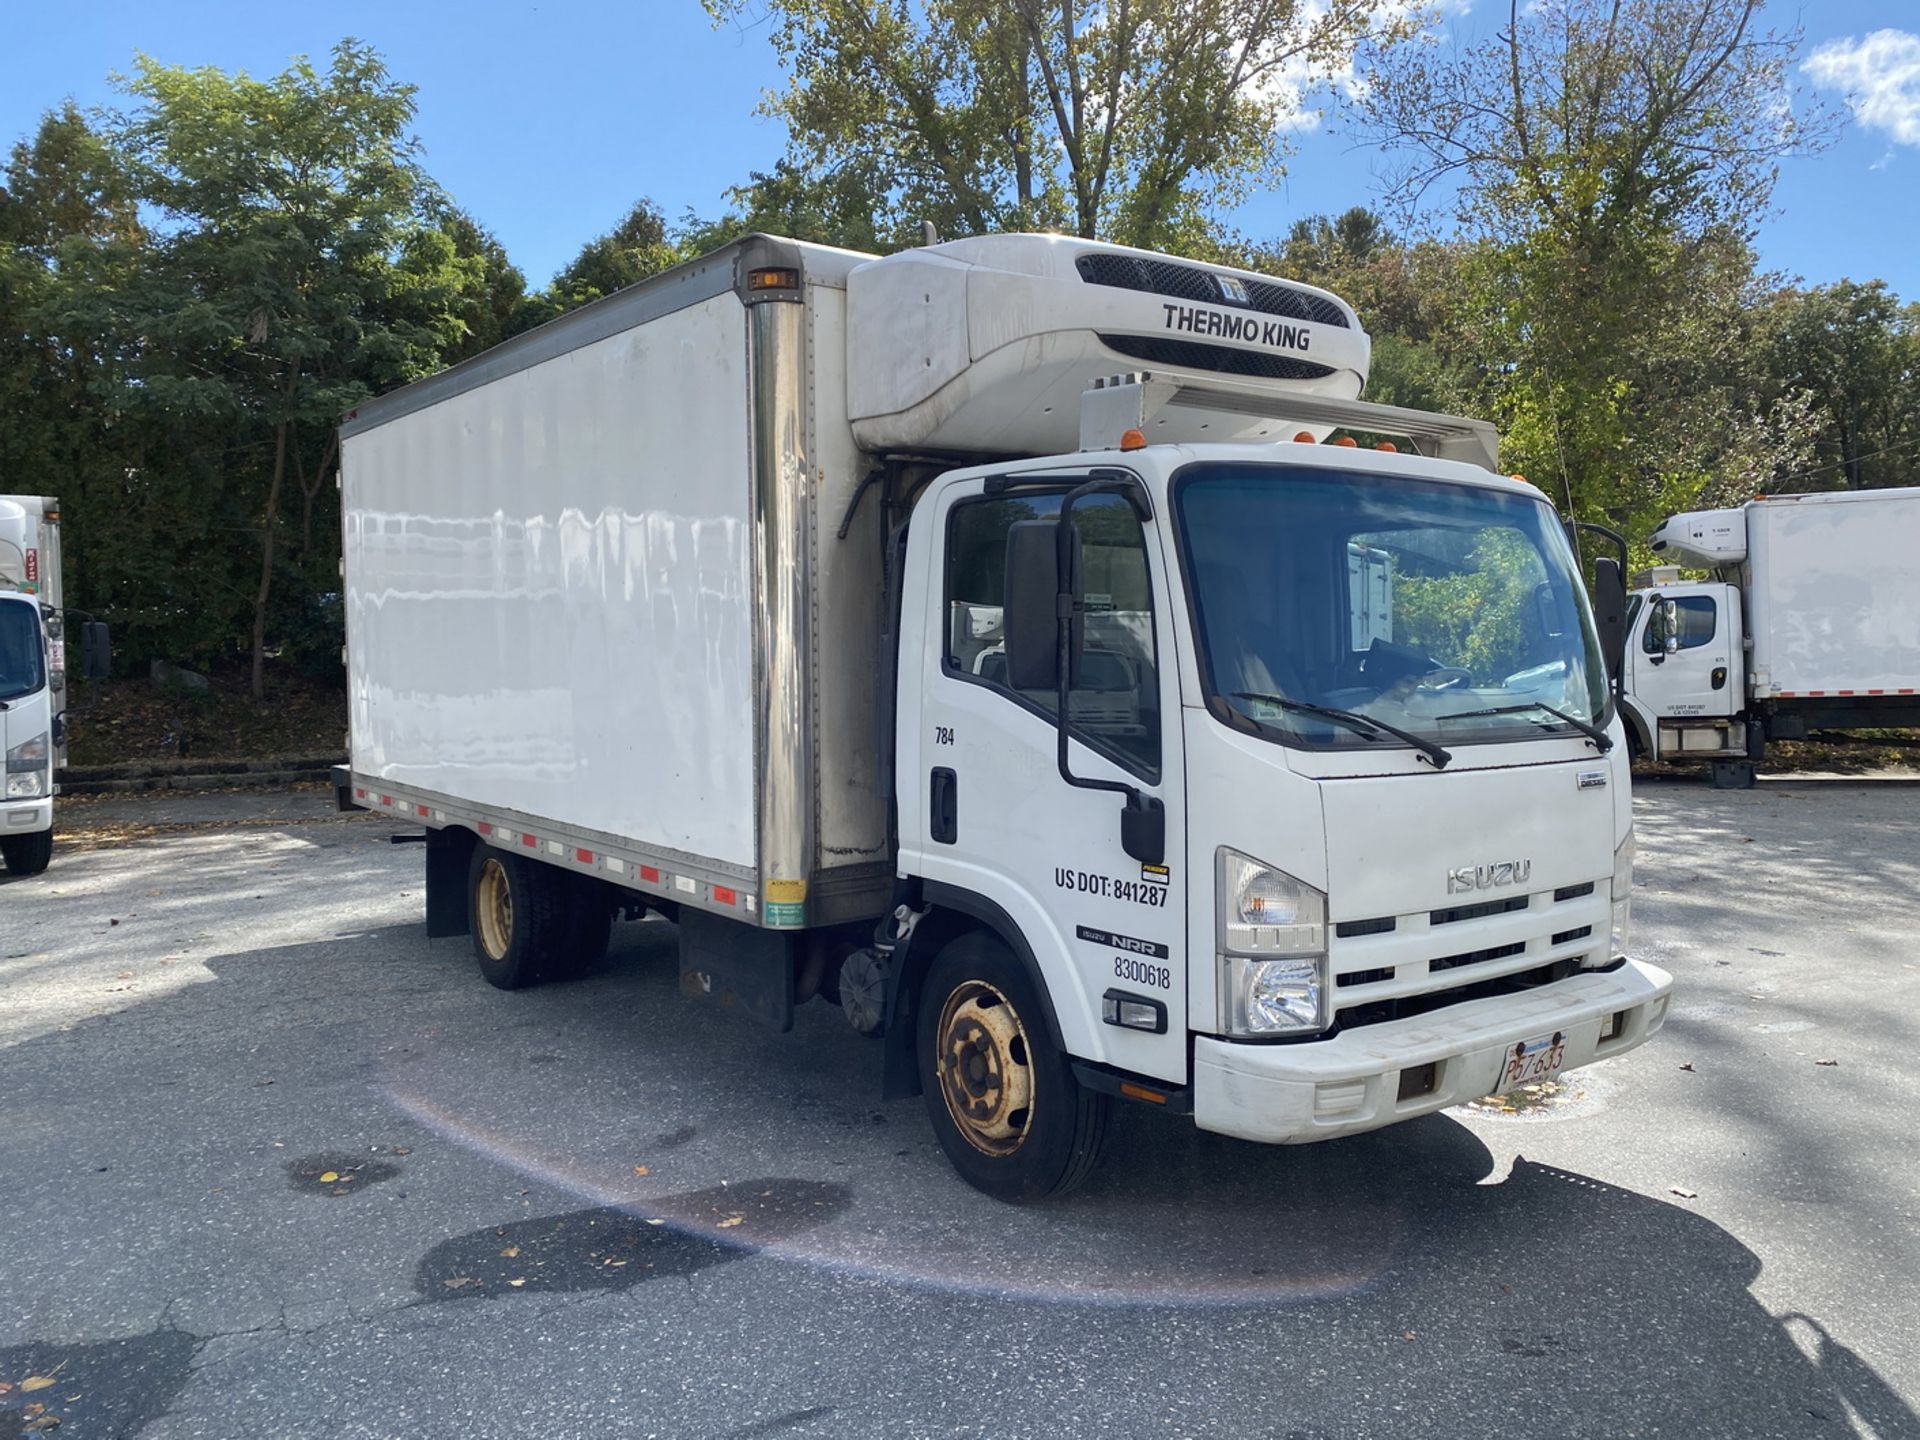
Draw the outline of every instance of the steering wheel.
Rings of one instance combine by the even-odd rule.
[[[1420,676],[1416,687],[1425,690],[1444,690],[1451,689],[1463,684],[1471,684],[1474,677],[1469,670],[1458,667],[1438,667]]]

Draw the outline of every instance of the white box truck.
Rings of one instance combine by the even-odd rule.
[[[417,821],[426,834],[428,935],[470,934],[485,978],[505,988],[566,974],[605,948],[609,915],[656,911],[678,921],[682,988],[787,1026],[798,1001],[825,996],[882,1043],[884,1094],[922,1093],[943,1150],[970,1184],[1015,1201],[1068,1189],[1094,1164],[1112,1103],[1140,1102],[1248,1140],[1295,1143],[1365,1131],[1632,1050],[1663,1023],[1670,977],[1625,955],[1632,850],[1628,768],[1596,628],[1565,530],[1537,489],[1500,473],[1485,423],[1359,403],[1369,338],[1337,297],[1279,279],[1058,236],[978,237],[877,258],[756,235],[362,406],[341,427],[351,764],[335,776],[342,802]],[[1339,428],[1400,436],[1411,449],[1319,443]]]
[[[1642,752],[1663,760],[1706,762],[1719,787],[1749,788],[1768,739],[1803,739],[1814,728],[1839,731],[1869,727],[1920,727],[1920,487],[1763,497],[1741,507],[1675,514],[1656,531],[1650,545],[1665,563],[1631,597],[1623,709]],[[1707,570],[1706,582],[1681,581],[1681,567]]]
[[[42,873],[52,860],[54,771],[65,763],[66,679],[58,501],[50,497],[0,495],[0,753],[4,753],[4,791],[0,791],[0,857],[8,873],[22,877]]]

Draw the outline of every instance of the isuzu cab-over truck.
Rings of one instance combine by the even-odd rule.
[[[1653,535],[1650,547],[1665,561],[1632,596],[1622,706],[1630,732],[1644,753],[1663,760],[1706,763],[1720,788],[1750,788],[1768,739],[1804,739],[1814,728],[1839,731],[1869,727],[1920,727],[1920,487],[1763,497],[1739,507],[1684,513],[1669,518]],[[1683,581],[1682,566],[1708,570],[1706,581]]]
[[[1483,423],[1359,403],[1370,341],[1335,296],[1276,278],[1056,236],[955,240],[881,259],[756,235],[621,292],[359,409],[341,427],[352,764],[336,776],[342,802],[417,822],[426,833],[428,934],[470,933],[484,977],[508,988],[567,973],[605,949],[610,914],[656,910],[678,921],[682,988],[787,1027],[797,1001],[825,995],[883,1044],[886,1094],[921,1092],[944,1152],[974,1186],[1012,1200],[1059,1193],[1088,1173],[1116,1101],[1139,1102],[1251,1141],[1303,1142],[1361,1132],[1632,1050],[1664,1021],[1670,977],[1625,955],[1632,849],[1628,770],[1595,623],[1565,530],[1537,489],[1496,472],[1494,435]],[[1321,443],[1337,430],[1398,437],[1395,448]]]

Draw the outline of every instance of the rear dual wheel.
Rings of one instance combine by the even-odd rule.
[[[1106,1136],[1110,1101],[1080,1085],[1065,1055],[1050,1040],[1040,997],[1025,968],[997,938],[977,933],[956,938],[933,959],[920,994],[918,1049],[923,1093],[936,1136],[949,1161],[969,1184],[997,1198],[1018,1204],[1064,1194],[1081,1184],[1095,1167]]]
[[[510,990],[578,975],[604,954],[609,941],[612,903],[600,883],[484,844],[476,844],[469,868],[470,932],[481,975],[495,987]]]

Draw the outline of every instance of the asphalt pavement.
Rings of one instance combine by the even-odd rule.
[[[507,995],[480,982],[465,942],[424,939],[420,847],[389,845],[386,821],[331,815],[321,794],[75,801],[52,870],[29,881],[0,875],[0,1435],[229,1437],[494,1436],[1920,1436],[1920,786],[1802,779],[1719,793],[1693,781],[1640,784],[1635,950],[1677,974],[1673,1018],[1648,1047],[1574,1075],[1563,1095],[1515,1114],[1468,1108],[1325,1146],[1273,1150],[1201,1134],[1179,1118],[1123,1109],[1105,1165],[1082,1193],[1054,1205],[1012,1210],[968,1190],[946,1168],[918,1101],[878,1102],[878,1050],[817,1004],[784,1037],[677,997],[671,926],[621,924],[607,960],[579,982]]]

